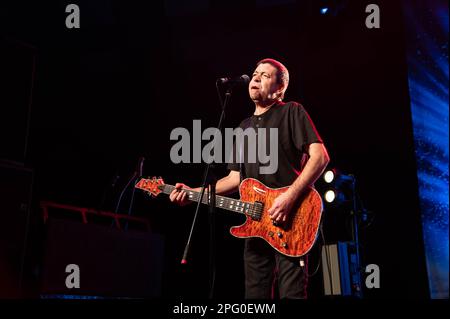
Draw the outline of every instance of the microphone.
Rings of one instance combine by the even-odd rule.
[[[238,85],[247,85],[250,81],[250,79],[248,75],[244,74],[239,77],[233,78],[219,78],[218,81],[223,85],[233,86]]]

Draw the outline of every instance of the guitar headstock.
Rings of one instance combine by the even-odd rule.
[[[161,177],[155,178],[157,177],[154,177],[150,179],[141,178],[141,180],[134,187],[145,191],[154,196],[156,196],[160,194],[163,190],[164,182],[162,178]]]

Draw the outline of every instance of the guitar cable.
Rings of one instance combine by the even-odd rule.
[[[325,256],[327,263],[327,272],[330,285],[330,296],[334,296],[334,292],[332,279],[331,270],[331,265],[330,260],[328,247],[327,247],[325,239],[323,230],[322,223],[320,225],[320,230],[322,238],[323,244],[322,248],[323,246],[325,249]]]
[[[327,269],[328,269],[327,273],[329,278],[330,286],[331,296],[333,296],[333,286],[331,272],[331,266],[328,248],[327,249],[326,242],[323,230],[323,224],[321,220],[319,227],[322,240],[322,246],[321,244],[322,249],[325,249],[325,256],[327,263]],[[319,256],[319,260],[317,264],[316,268],[312,274],[307,273],[308,278],[312,277],[316,275],[319,269],[322,264],[322,260],[321,256]]]
[[[312,274],[309,274],[308,272],[307,276],[308,278],[312,277],[316,275],[320,267],[322,262],[321,263],[321,259],[319,256],[319,260],[315,269]],[[319,227],[321,230],[322,224],[322,223],[320,223]],[[324,244],[323,241],[323,236],[322,239],[322,246],[321,246],[322,248]]]

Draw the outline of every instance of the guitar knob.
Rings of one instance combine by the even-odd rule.
[[[282,247],[284,248],[288,248],[286,247],[288,246],[286,242],[282,243]]]
[[[268,235],[270,236],[268,237],[273,237],[274,235],[275,234],[271,231],[269,231]]]
[[[280,238],[284,237],[282,236],[284,235],[280,232],[277,232],[277,236]]]

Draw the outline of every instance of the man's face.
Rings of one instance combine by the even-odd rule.
[[[273,65],[266,63],[258,65],[254,72],[251,80],[249,84],[249,94],[251,99],[256,103],[263,104],[267,104],[274,101],[279,96],[276,93],[280,92],[281,86],[277,82],[277,70]]]

